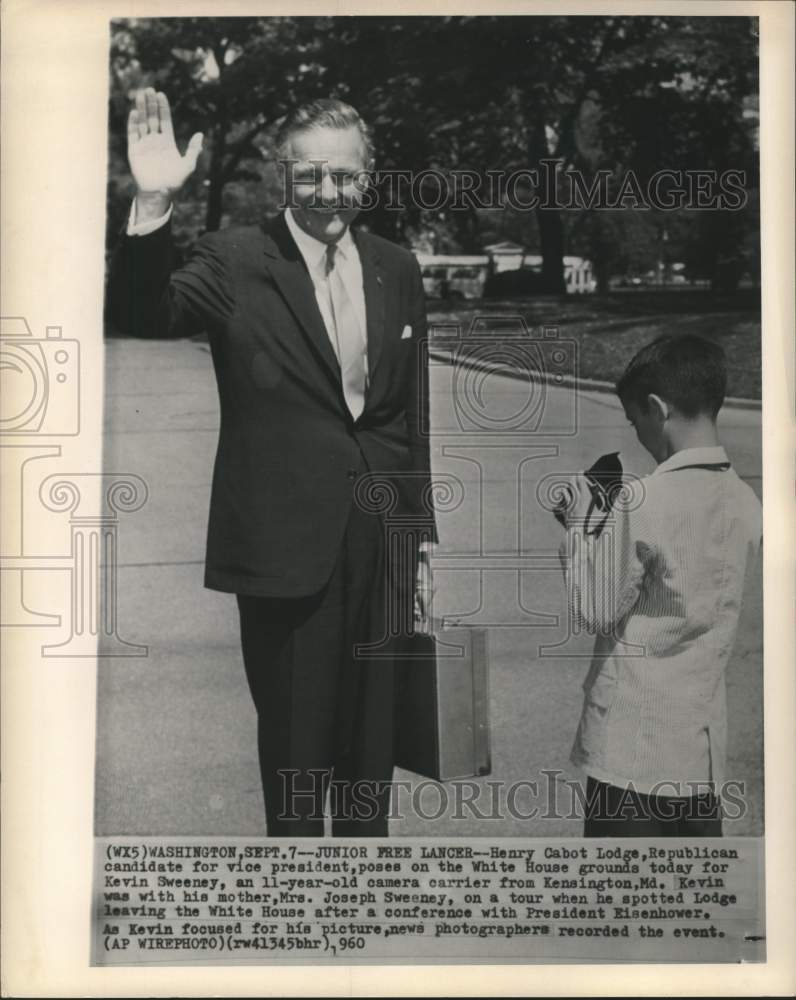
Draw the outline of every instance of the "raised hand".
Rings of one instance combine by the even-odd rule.
[[[193,135],[183,156],[178,152],[174,136],[169,102],[165,94],[150,88],[136,92],[135,106],[130,112],[128,120],[128,156],[138,195],[156,194],[167,200],[171,193],[178,190],[194,170],[202,147],[203,136],[201,132]]]

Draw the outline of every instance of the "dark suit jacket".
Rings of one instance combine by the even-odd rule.
[[[292,597],[317,592],[329,579],[342,539],[363,454],[371,473],[386,474],[398,499],[391,516],[407,515],[419,540],[436,538],[429,486],[428,381],[425,353],[426,323],[422,276],[412,253],[366,232],[354,232],[362,263],[366,308],[370,384],[363,413],[354,423],[344,401],[339,368],[316,302],[311,280],[282,215],[269,223],[205,234],[184,266],[179,266],[169,224],[147,237],[122,237],[111,266],[108,294],[110,315],[121,329],[136,336],[189,336],[205,330],[209,336],[220,401],[220,432],[213,477],[207,540],[205,585],[213,589],[250,595]],[[411,337],[401,337],[406,326],[411,326]]]

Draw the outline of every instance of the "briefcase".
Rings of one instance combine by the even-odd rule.
[[[395,664],[396,704],[396,765],[438,781],[490,774],[490,753],[487,633],[485,629],[435,619],[428,634],[418,632],[400,642]]]

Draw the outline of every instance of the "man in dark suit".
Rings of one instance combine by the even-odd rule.
[[[217,380],[221,418],[208,525],[205,586],[237,595],[245,670],[258,715],[258,745],[269,835],[322,835],[326,795],[335,835],[386,835],[393,760],[393,635],[411,627],[412,609],[423,615],[432,588],[427,548],[437,539],[430,496],[425,308],[421,274],[413,254],[374,235],[349,229],[361,206],[363,173],[373,167],[371,134],[354,109],[336,100],[317,101],[289,116],[276,140],[285,171],[286,210],[271,222],[205,234],[181,267],[170,235],[172,197],[196,166],[202,135],[194,135],[183,157],[176,148],[166,96],[151,89],[138,93],[128,124],[129,158],[138,191],[112,265],[107,299],[115,323],[138,336],[184,336],[207,330]],[[405,526],[387,546],[385,515]]]

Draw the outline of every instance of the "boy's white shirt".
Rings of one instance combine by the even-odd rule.
[[[613,785],[664,795],[692,794],[691,782],[714,781],[719,787],[725,779],[727,733],[724,673],[735,640],[746,572],[758,549],[762,532],[762,508],[753,491],[732,471],[689,467],[728,463],[723,447],[684,449],[660,464],[652,474],[636,482],[597,535],[583,517],[570,523],[560,549],[573,623],[598,634],[591,666],[584,684],[584,706],[570,759],[590,776]]]

